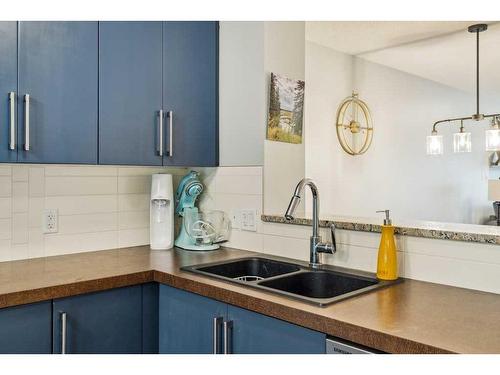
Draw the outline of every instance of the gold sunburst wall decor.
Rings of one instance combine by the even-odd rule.
[[[367,105],[364,101],[360,100],[357,93],[353,92],[352,95],[344,99],[338,107],[336,119],[336,130],[338,139],[343,150],[347,153],[354,156],[363,154],[368,150],[371,144],[373,136],[373,125],[370,111]]]

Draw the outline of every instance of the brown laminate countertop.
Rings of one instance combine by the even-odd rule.
[[[0,308],[154,281],[189,291],[244,308],[390,353],[500,353],[500,295],[411,280],[349,299],[324,307],[319,307],[270,293],[182,271],[179,267],[249,256],[276,257],[234,249],[223,249],[213,252],[190,252],[178,249],[163,251],[151,251],[148,246],[137,247],[0,263]]]

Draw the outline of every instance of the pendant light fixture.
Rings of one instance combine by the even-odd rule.
[[[460,129],[458,133],[454,133],[453,137],[454,143],[453,141],[454,151],[456,153],[466,153],[471,152],[472,145],[471,138],[471,134],[470,132],[466,132],[464,131],[463,120],[461,120],[461,124]]]
[[[440,120],[433,124],[431,135],[427,137],[427,155],[438,155],[443,154],[444,150],[443,141],[443,136],[438,134],[437,129],[437,125],[444,123],[451,123],[460,121],[460,128],[459,132],[454,134],[454,152],[460,153],[465,152],[471,152],[471,133],[464,131],[463,121],[468,120],[480,121],[486,118],[491,118],[491,127],[485,132],[486,140],[486,151],[500,151],[500,114],[481,114],[479,108],[479,33],[487,30],[487,24],[476,24],[468,27],[468,31],[472,33],[476,33],[476,113],[470,116]]]

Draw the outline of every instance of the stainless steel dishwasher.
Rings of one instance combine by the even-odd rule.
[[[326,338],[326,354],[378,354],[382,352],[373,349],[367,348],[353,343],[335,338]]]

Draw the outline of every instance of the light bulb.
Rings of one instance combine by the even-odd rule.
[[[492,124],[491,128],[485,131],[486,147],[486,151],[500,151],[500,129],[498,125],[498,120],[499,119],[495,118],[492,120]]]
[[[465,132],[461,131],[458,133],[454,133],[453,138],[453,148],[455,153],[462,153],[471,152],[471,133],[469,132]]]
[[[443,154],[443,136],[439,135],[437,135],[437,132],[433,131],[431,136],[427,136],[427,154],[430,155],[439,155]]]

